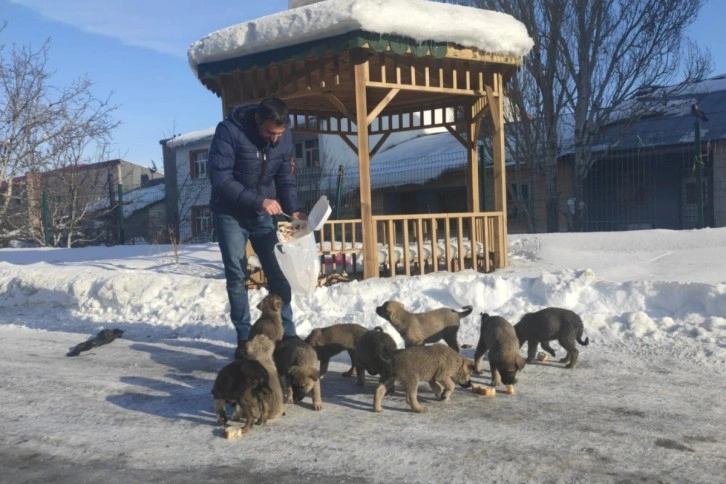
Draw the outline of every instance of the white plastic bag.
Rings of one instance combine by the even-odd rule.
[[[318,279],[321,269],[321,264],[313,231],[320,230],[332,211],[326,196],[322,196],[315,205],[308,216],[308,228],[304,231],[294,233],[296,237],[288,241],[276,244],[274,253],[281,270],[289,283],[293,293],[309,296],[313,293],[318,284]]]
[[[314,234],[311,232],[301,237],[296,238],[286,243],[280,243],[276,245],[274,253],[281,270],[290,284],[292,292],[303,295],[311,295],[317,286],[318,278],[321,268],[317,245],[315,241]]]

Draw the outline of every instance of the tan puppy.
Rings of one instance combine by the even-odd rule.
[[[459,351],[460,348],[457,341],[457,335],[461,319],[469,315],[473,310],[471,306],[465,306],[461,312],[448,308],[441,308],[423,313],[409,313],[400,302],[391,300],[376,308],[376,313],[383,318],[390,322],[399,333],[404,341],[406,348],[413,346],[436,342],[442,339],[454,350]]]
[[[285,411],[285,404],[283,400],[283,394],[276,366],[273,359],[273,352],[276,344],[269,338],[262,333],[247,341],[246,358],[257,361],[263,366],[268,375],[269,385],[271,392],[268,408],[269,408],[268,415],[270,419],[284,415]]]
[[[524,342],[528,342],[528,352],[527,363],[531,363],[536,356],[537,345],[541,344],[542,348],[555,357],[556,354],[548,342],[556,339],[567,352],[566,356],[558,361],[562,363],[567,363],[566,368],[574,368],[578,361],[579,351],[576,346],[575,342],[586,347],[589,343],[589,338],[582,339],[584,328],[583,322],[579,315],[568,309],[551,307],[532,313],[525,314],[514,327],[521,348]]]
[[[347,351],[351,361],[351,368],[342,374],[346,377],[351,376],[355,371],[354,360],[355,362],[355,349],[359,339],[362,335],[366,333],[367,329],[361,325],[352,323],[336,324],[323,328],[314,328],[305,340],[309,344],[316,350],[320,365],[321,379],[327,372],[330,359],[337,354],[343,351]]]
[[[245,419],[244,433],[248,432],[255,422],[264,424],[268,416],[268,407],[272,392],[269,385],[269,375],[263,366],[257,361],[245,359],[238,359],[227,365],[220,370],[215,380],[212,391],[218,422],[224,426],[228,421],[225,407],[227,402],[235,404],[235,409],[232,419],[237,420]]]
[[[376,389],[374,399],[374,412],[382,412],[381,402],[384,395],[396,380],[401,383],[406,394],[406,401],[416,413],[427,413],[427,408],[419,404],[417,397],[418,385],[420,381],[427,381],[435,395],[441,400],[448,400],[457,383],[467,389],[471,384],[471,374],[474,368],[474,364],[472,360],[462,357],[458,352],[442,344],[435,344],[426,346],[417,346],[395,351],[391,359],[390,376],[379,383]]]
[[[390,374],[390,363],[392,355],[397,349],[397,345],[391,336],[383,331],[382,327],[377,327],[372,330],[367,331],[359,338],[356,346],[354,366],[355,366],[357,375],[357,385],[364,385],[366,371],[372,375],[381,375],[380,378],[385,380]]]
[[[283,304],[282,296],[272,293],[263,298],[256,307],[262,312],[260,316],[252,326],[249,335],[249,340],[260,334],[264,334],[274,342],[282,340],[283,334],[281,311]]]
[[[320,372],[318,368],[318,358],[316,352],[308,343],[297,337],[283,339],[276,345],[273,356],[279,375],[284,376],[285,386],[284,392],[285,403],[290,404],[301,401],[307,393],[312,391],[313,407],[316,411],[322,409],[322,404],[320,384]]]
[[[476,348],[474,361],[476,374],[481,374],[481,361],[487,350],[492,379],[492,386],[496,387],[501,383],[512,385],[517,382],[516,375],[525,365],[525,360],[519,353],[519,343],[513,326],[504,318],[497,316],[490,316],[485,313],[481,313],[480,338]]]

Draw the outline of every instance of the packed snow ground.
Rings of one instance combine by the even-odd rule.
[[[726,228],[685,231],[510,235],[510,267],[490,274],[465,272],[377,279],[318,288],[311,297],[294,297],[293,306],[299,334],[304,337],[312,328],[351,321],[369,327],[380,325],[402,346],[397,332],[374,312],[386,299],[398,299],[415,311],[472,304],[476,312],[462,321],[459,343],[475,345],[479,335],[478,312],[501,315],[515,324],[524,313],[548,306],[568,307],[582,315],[590,345],[581,349],[579,367],[568,371],[555,361],[526,366],[514,394],[485,398],[458,387],[449,402],[437,402],[425,383],[418,393],[429,414],[413,414],[399,391],[383,400],[384,413],[372,413],[373,376],[361,388],[339,374],[348,367],[348,355],[338,355],[322,383],[324,410],[313,412],[309,398],[238,441],[226,441],[215,421],[210,390],[217,371],[230,361],[234,349],[219,251],[214,244],[181,247],[178,261],[168,246],[134,246],[75,249],[0,249],[0,388],[0,460],[7,482],[73,481],[77,482],[146,480],[187,483],[209,478],[247,482],[494,482],[718,482],[726,475],[726,416],[723,403],[726,386]],[[69,349],[105,328],[124,329],[124,337],[73,358],[64,356]],[[262,290],[249,293],[253,305],[267,293]],[[489,383],[487,364],[475,383]]]

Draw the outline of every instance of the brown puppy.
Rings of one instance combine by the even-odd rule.
[[[376,313],[391,323],[400,334],[404,341],[406,348],[413,346],[436,342],[442,339],[454,350],[459,351],[460,348],[457,341],[457,335],[461,319],[471,314],[473,307],[465,306],[461,312],[448,308],[441,308],[423,313],[409,313],[400,302],[391,300],[376,308]]]
[[[272,293],[266,296],[258,303],[257,308],[261,311],[261,315],[251,327],[249,335],[249,340],[253,339],[256,335],[264,334],[274,342],[282,340],[283,334],[281,311],[283,304],[282,296]]]
[[[309,344],[314,348],[320,361],[320,373],[322,378],[327,372],[330,359],[337,354],[343,351],[347,351],[351,361],[351,368],[342,374],[346,377],[351,376],[355,370],[354,362],[355,360],[355,349],[359,339],[362,335],[366,333],[367,329],[361,325],[352,323],[346,324],[336,324],[323,328],[314,328],[305,340]]]
[[[521,348],[524,342],[528,342],[528,353],[527,362],[531,363],[536,356],[537,345],[541,344],[542,348],[555,357],[556,353],[549,345],[549,341],[556,339],[567,352],[566,356],[558,361],[562,363],[567,363],[566,368],[574,368],[577,363],[579,352],[575,344],[576,340],[580,345],[585,346],[589,344],[589,338],[582,339],[584,328],[581,318],[574,312],[565,308],[549,307],[533,313],[525,314],[514,327]]]
[[[259,334],[248,341],[246,351],[246,358],[257,361],[263,366],[268,375],[269,385],[271,391],[269,401],[266,406],[268,409],[268,417],[271,419],[284,415],[285,411],[285,404],[283,400],[283,395],[278,373],[273,358],[273,352],[276,344],[269,338],[263,334]]]
[[[307,343],[299,338],[295,337],[285,339],[277,343],[273,355],[274,362],[280,375],[284,376],[285,386],[284,392],[285,403],[290,404],[301,401],[307,393],[312,391],[313,407],[316,411],[322,409],[322,404],[320,384],[320,372],[318,368],[318,358],[315,350]]]
[[[245,420],[244,432],[248,432],[254,423],[265,423],[268,415],[267,406],[272,392],[269,385],[269,376],[266,370],[259,362],[246,359],[238,359],[227,365],[220,370],[215,380],[212,391],[218,423],[225,425],[228,421],[226,410],[226,403],[236,404],[232,420]]]
[[[397,349],[397,345],[391,336],[383,331],[381,327],[377,327],[372,330],[366,331],[358,340],[356,347],[354,365],[356,369],[357,377],[357,385],[364,385],[366,371],[372,375],[381,375],[381,378],[388,378],[390,371],[390,360],[393,354]]]
[[[406,401],[416,413],[427,413],[427,408],[419,404],[417,397],[418,385],[420,381],[427,381],[435,395],[442,400],[448,400],[457,383],[465,388],[471,386],[471,374],[474,368],[474,364],[472,360],[462,357],[458,352],[442,344],[435,344],[426,346],[416,346],[396,351],[391,357],[390,376],[381,380],[376,389],[374,399],[374,412],[382,412],[381,402],[384,395],[393,385],[396,380],[401,383],[406,394]]]
[[[476,374],[481,374],[481,361],[483,356],[487,351],[492,379],[492,386],[496,387],[501,383],[512,385],[517,382],[516,375],[525,365],[525,360],[519,353],[519,344],[514,328],[506,319],[498,316],[490,316],[485,313],[481,313],[480,337],[476,348],[474,361]]]

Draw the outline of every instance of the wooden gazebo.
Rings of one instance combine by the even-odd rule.
[[[358,154],[360,179],[360,220],[329,221],[330,228],[322,233],[321,253],[350,252],[355,245],[362,246],[364,278],[377,277],[381,268],[408,273],[411,266],[433,270],[458,270],[468,267],[487,271],[507,266],[506,192],[503,105],[504,84],[516,71],[522,60],[522,56],[488,52],[443,41],[420,42],[406,36],[355,30],[341,34],[254,53],[229,56],[220,60],[201,62],[196,66],[198,78],[210,90],[221,97],[224,114],[234,105],[256,101],[269,96],[278,96],[287,102],[295,120],[292,129],[299,132],[338,135]],[[467,188],[467,205],[460,213],[398,216],[374,215],[371,202],[370,161],[390,134],[397,131],[418,130],[426,127],[444,127],[465,146],[468,153]],[[490,120],[493,154],[494,211],[480,212],[480,178],[477,151],[480,126],[486,117]],[[396,260],[394,249],[396,245],[420,250],[406,251]],[[369,141],[370,135],[382,135],[373,147]]]

